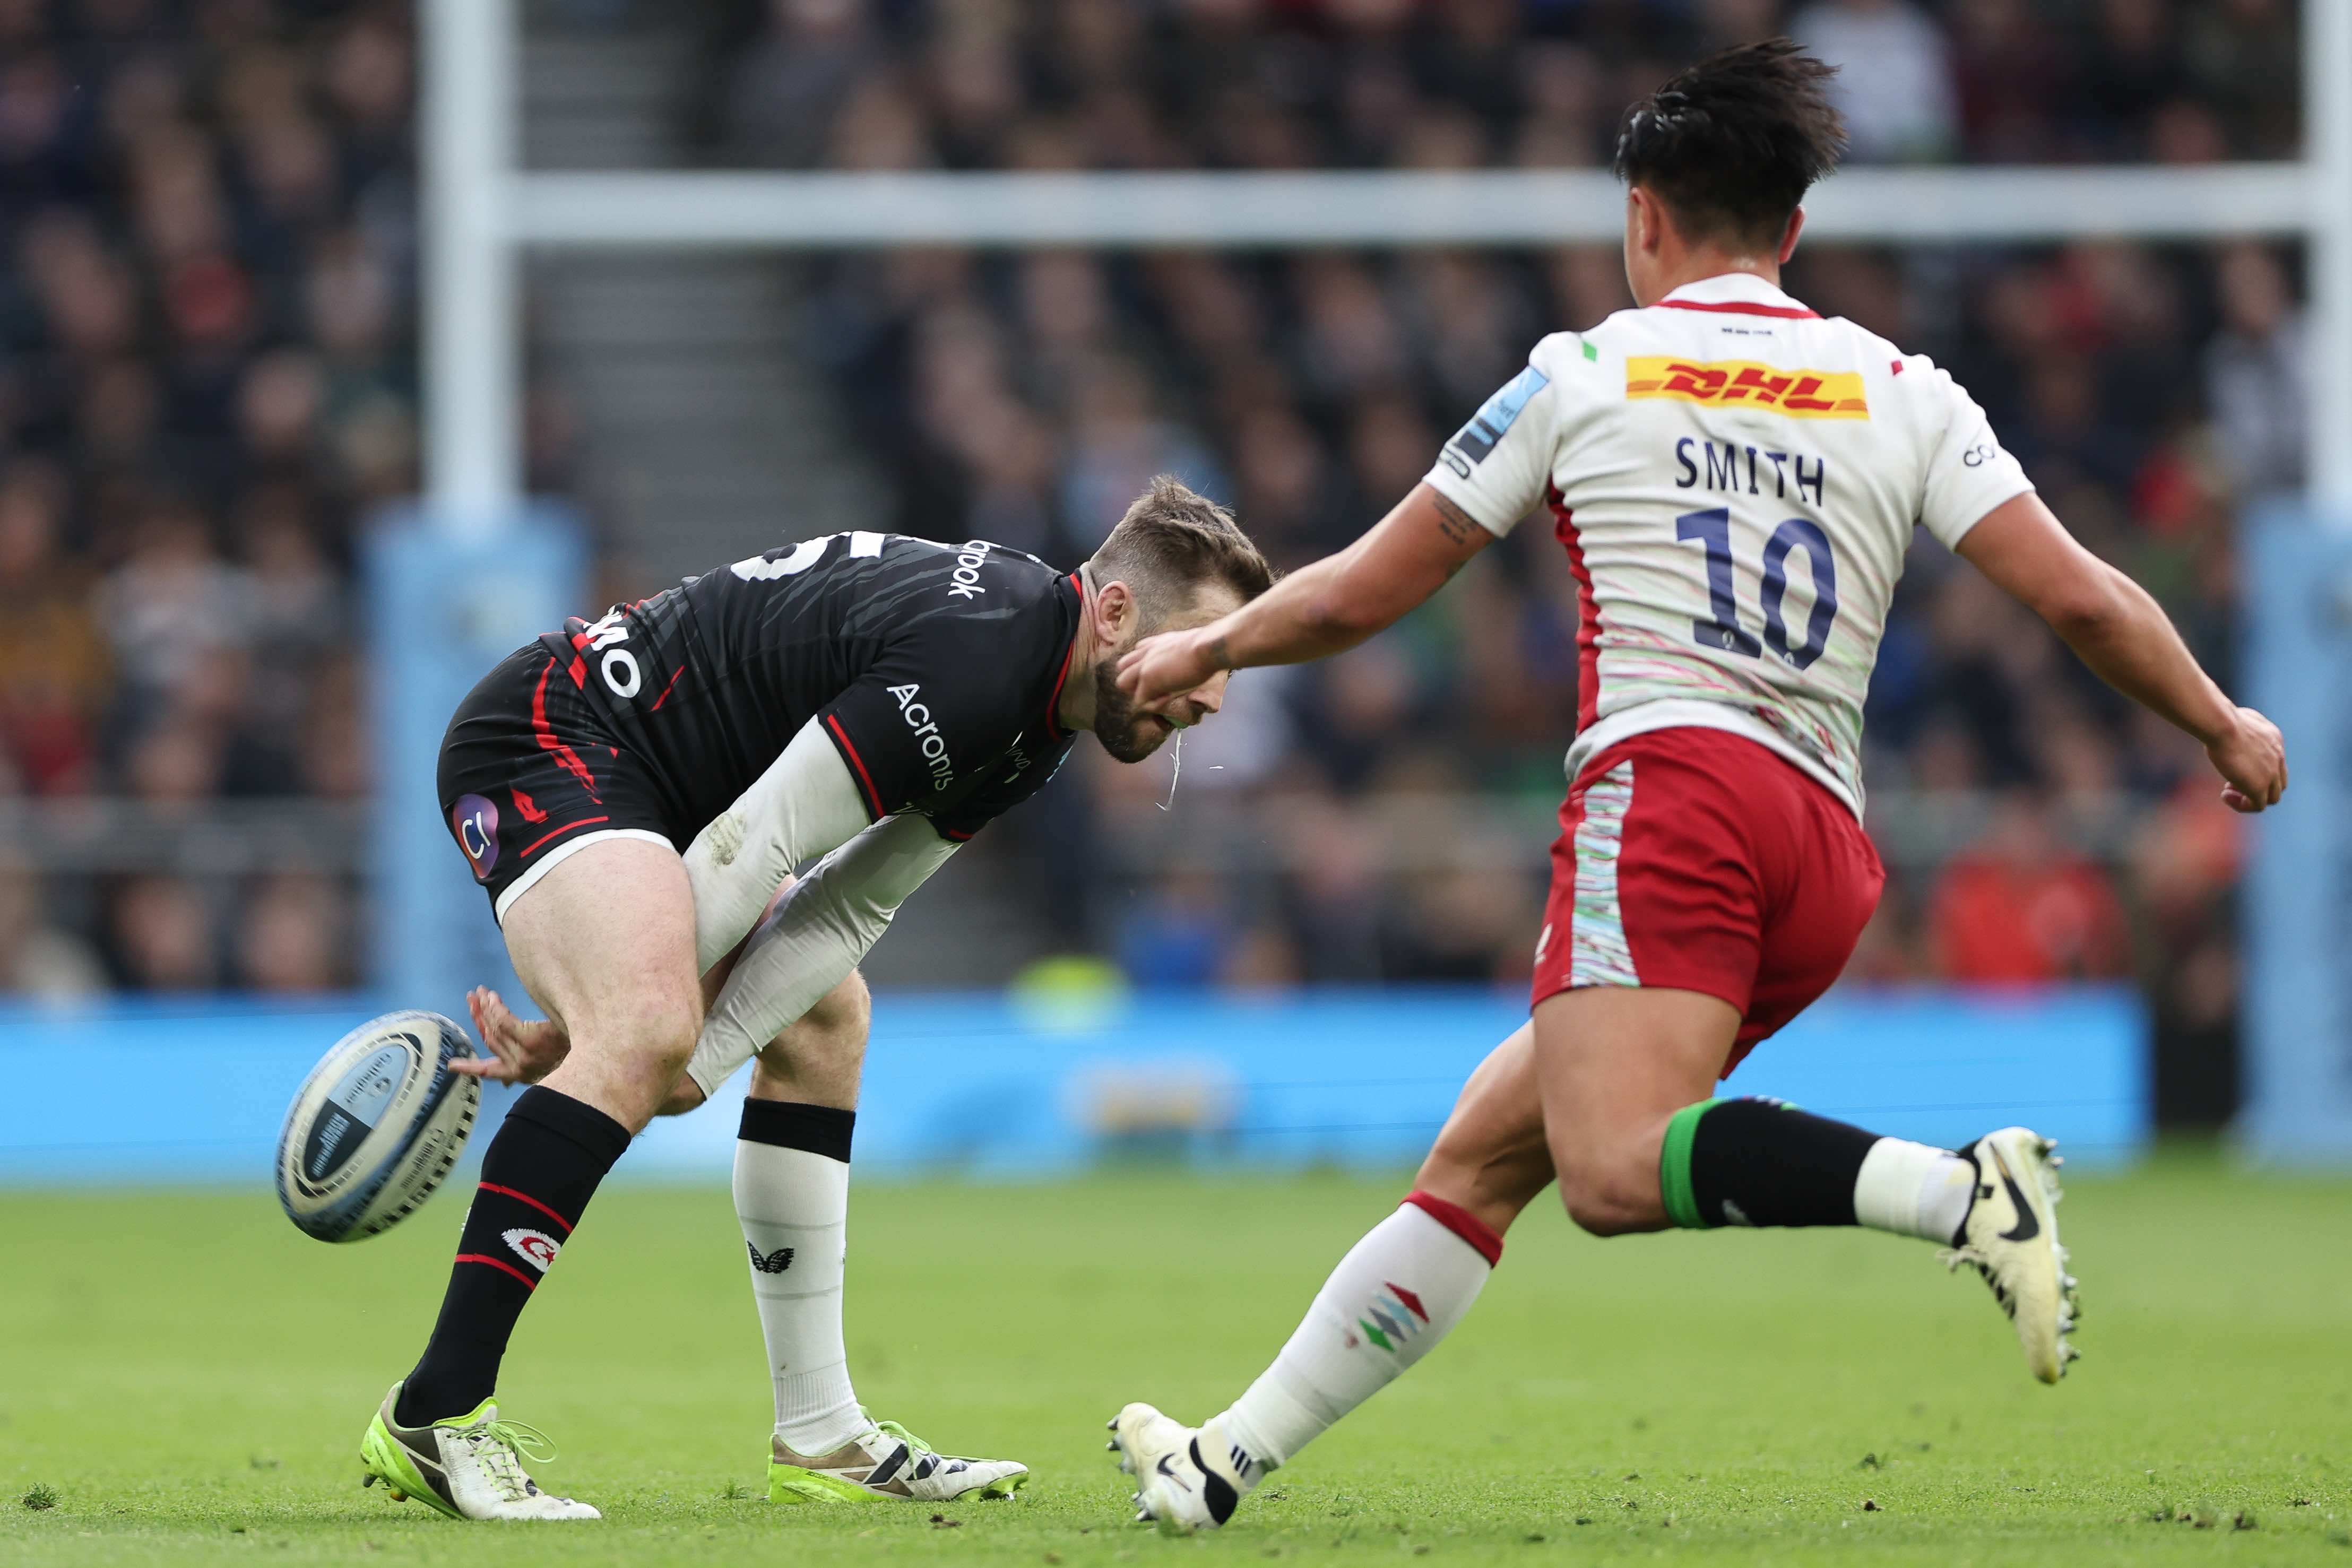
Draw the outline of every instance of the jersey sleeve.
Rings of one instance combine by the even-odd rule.
[[[1071,748],[1069,742],[1049,743],[1034,732],[992,767],[979,786],[930,814],[933,825],[943,839],[959,843],[970,840],[988,822],[1034,796],[1055,775]]]
[[[2000,444],[1981,407],[1950,376],[1923,355],[1897,362],[1917,376],[1930,404],[1921,413],[1930,439],[1918,521],[1943,544],[1951,549],[1996,506],[2035,488],[2015,458]]]
[[[1544,499],[1550,483],[1557,444],[1570,392],[1553,373],[1553,356],[1548,351],[1559,339],[1547,339],[1531,353],[1528,364],[1512,380],[1494,393],[1444,447],[1424,481],[1496,536],[1505,536]]]
[[[850,768],[872,817],[927,810],[960,796],[1021,737],[1027,716],[1018,708],[1029,682],[1011,676],[1000,622],[940,613],[913,622],[893,641],[869,670],[821,710],[816,718]]]

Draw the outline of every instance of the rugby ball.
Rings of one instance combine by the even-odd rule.
[[[387,1014],[353,1030],[333,1047],[306,1078],[289,1110],[277,1151],[276,1185],[281,1206],[299,1228],[323,1241],[346,1242],[375,1235],[401,1220],[425,1202],[446,1176],[467,1140],[480,1104],[480,1080],[449,1071],[452,1060],[478,1054],[459,1025],[438,1014],[411,1010]]]

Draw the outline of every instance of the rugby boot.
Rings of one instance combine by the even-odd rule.
[[[823,1456],[802,1455],[790,1448],[781,1437],[772,1437],[767,1494],[772,1501],[789,1504],[888,1500],[946,1501],[970,1498],[991,1500],[1011,1497],[1028,1480],[1028,1468],[1017,1461],[943,1456],[896,1422],[880,1422],[840,1448]]]
[[[1151,1521],[1165,1534],[1185,1534],[1223,1526],[1232,1516],[1241,1499],[1262,1480],[1266,1470],[1223,1438],[1214,1420],[1202,1429],[1189,1428],[1149,1404],[1134,1403],[1126,1406],[1107,1424],[1112,1437],[1107,1447],[1120,1455],[1120,1470],[1137,1478],[1137,1522]]]
[[[543,1463],[554,1458],[554,1450],[543,1434],[525,1424],[499,1420],[495,1401],[487,1400],[465,1416],[420,1427],[402,1427],[394,1416],[402,1385],[394,1385],[362,1438],[363,1487],[383,1481],[396,1501],[415,1497],[449,1517],[477,1520],[596,1520],[602,1516],[592,1505],[543,1492],[521,1468],[524,1457]]]
[[[2009,1127],[1985,1135],[1961,1153],[1977,1169],[1973,1200],[1953,1247],[1937,1255],[1949,1270],[1972,1265],[1987,1281],[1999,1303],[2012,1321],[2030,1372],[2045,1385],[2057,1383],[2079,1353],[2068,1339],[2080,1315],[2076,1281],[2066,1272],[2068,1252],[2061,1243],[2054,1210],[2061,1196],[2053,1142],[2022,1127]]]

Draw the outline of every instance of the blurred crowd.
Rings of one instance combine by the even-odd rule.
[[[405,6],[259,0],[0,0],[0,586],[11,611],[0,631],[0,796],[128,796],[163,810],[194,810],[216,797],[363,797],[370,782],[348,601],[352,529],[371,507],[414,490],[412,43]],[[196,882],[165,874],[47,889],[21,865],[0,866],[0,985],[55,990],[106,980],[140,988],[317,988],[351,981],[350,889],[325,872]]]
[[[714,40],[706,143],[719,162],[868,170],[1564,166],[1605,162],[1622,105],[1702,49],[1785,30],[1850,68],[1840,83],[1858,162],[2199,162],[2296,155],[2297,14],[2279,2],[1696,0],[1691,4],[1224,0],[937,5],[776,0],[736,6]],[[1629,303],[1612,249],[1531,254],[895,254],[814,267],[808,323],[910,530],[983,535],[1062,560],[1086,554],[1146,476],[1167,469],[1230,501],[1278,562],[1294,566],[1349,540],[1420,478],[1442,441],[1550,329],[1588,325]],[[1528,967],[1541,879],[1491,852],[1405,872],[1379,824],[1426,840],[1433,817],[1409,805],[1465,791],[1553,800],[1575,683],[1567,570],[1546,528],[1528,528],[1481,559],[1444,599],[1394,634],[1322,668],[1245,676],[1226,716],[1192,738],[1182,784],[1201,814],[1255,813],[1261,851],[1219,869],[1131,853],[1169,800],[1167,774],[1087,766],[1004,838],[1087,846],[1079,863],[1131,867],[1061,888],[1072,941],[1108,946],[1135,978],[1169,983],[1516,977]],[[2196,747],[2117,703],[2019,612],[1930,542],[1916,551],[1872,703],[1872,787],[1903,816],[1878,830],[1908,846],[1855,969],[1870,979],[2147,979],[2170,1050],[2210,1061],[2234,1019],[2237,827],[2200,775]],[[2232,516],[2245,499],[2301,483],[2303,348],[2293,256],[2269,247],[2098,245],[2053,251],[1810,249],[1788,278],[1798,296],[1935,356],[1972,389],[2069,525],[2158,592],[2210,666],[2228,678],[2235,595]],[[1006,854],[1008,875],[1056,857]]]
[[[222,797],[363,797],[369,765],[348,621],[354,529],[415,485],[413,41],[400,0],[0,0],[0,793],[129,796],[166,808]],[[1622,104],[1704,48],[1785,29],[1838,62],[1858,162],[2170,162],[2294,156],[2299,142],[2297,13],[2286,0],[712,0],[691,116],[711,162],[861,170],[1575,166],[1605,162]],[[812,343],[909,532],[988,537],[1066,561],[1088,551],[1143,479],[1164,469],[1230,501],[1276,559],[1292,566],[1350,539],[1419,479],[1443,439],[1552,329],[1586,326],[1627,303],[1618,258],[1606,247],[1530,253],[1029,255],[910,252],[802,265]],[[1527,528],[1399,631],[1327,667],[1246,676],[1224,717],[1189,738],[1181,774],[1085,764],[990,837],[1066,944],[1105,952],[1144,983],[1510,977],[1525,971],[1542,887],[1523,848],[1557,777],[1575,692],[1565,565],[1545,529]],[[1916,551],[1873,696],[1869,769],[1896,875],[1856,967],[1865,978],[2146,978],[2172,1041],[2226,1047],[2237,993],[2231,897],[2242,846],[2185,742],[2126,710],[1931,543]],[[2300,483],[2304,351],[2294,254],[2266,246],[1805,251],[1787,280],[1797,295],[1934,355],[1972,389],[2070,527],[2152,587],[2226,680],[2236,599],[2233,519],[2248,498]],[[353,979],[352,889],[300,870],[221,883],[149,876],[69,888],[0,864],[0,986],[302,988]],[[1209,815],[1281,842],[1230,863],[1132,848]],[[1465,791],[1496,805],[1449,859],[1426,842]],[[626,25],[628,0],[549,0],[552,13]]]

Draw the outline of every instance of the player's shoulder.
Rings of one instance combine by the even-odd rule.
[[[1605,370],[1611,360],[1589,331],[1560,330],[1544,336],[1530,349],[1525,369],[1496,396],[1497,401],[1510,403],[1513,416],[1539,394],[1550,391],[1549,404],[1564,405],[1604,392],[1610,384]]]
[[[946,609],[1001,608],[1051,597],[1055,584],[1066,575],[1031,553],[983,538],[940,539],[913,535],[891,535],[882,553],[882,562],[902,579],[937,587],[930,608]]]
[[[1842,338],[1843,345],[1881,402],[1900,417],[1933,425],[1947,422],[1956,406],[1972,401],[1954,377],[1925,352],[1909,351],[1885,337],[1843,317],[1825,319],[1818,326]]]

